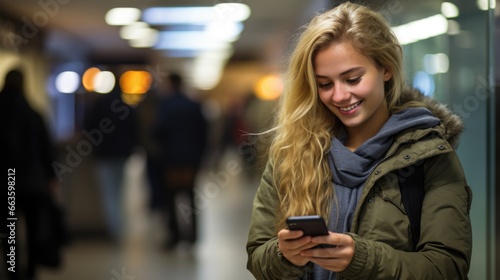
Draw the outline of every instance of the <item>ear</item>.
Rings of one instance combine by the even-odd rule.
[[[392,73],[386,69],[384,69],[384,73],[383,77],[384,81],[387,81],[392,78]]]

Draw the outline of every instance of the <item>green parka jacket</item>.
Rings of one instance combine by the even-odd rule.
[[[346,269],[338,274],[337,279],[467,279],[472,248],[472,233],[469,215],[469,211],[472,195],[466,181],[462,167],[455,151],[459,135],[463,130],[462,122],[444,106],[414,90],[408,90],[403,94],[403,98],[422,100],[441,122],[437,127],[425,129],[410,129],[399,134],[383,160],[374,170],[365,183],[362,195],[355,211],[350,232],[346,232],[355,240],[355,253],[352,261]],[[278,206],[277,189],[272,180],[272,165],[268,164],[263,174],[259,188],[254,199],[253,214],[247,244],[248,261],[247,268],[258,279],[307,279],[311,269],[310,265],[299,267],[288,262],[278,251],[275,225]],[[417,252],[412,252],[411,233],[410,223],[405,211],[401,197],[397,176],[394,171],[410,166],[422,160],[424,165],[424,180],[425,196],[422,207],[420,240],[417,246]]]

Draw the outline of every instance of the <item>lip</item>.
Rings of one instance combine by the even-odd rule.
[[[357,112],[360,108],[363,103],[364,100],[362,100],[350,105],[345,107],[349,107],[355,104],[357,104],[356,107],[348,111],[341,110],[340,107],[337,106],[338,111],[342,114],[345,115],[351,115]]]

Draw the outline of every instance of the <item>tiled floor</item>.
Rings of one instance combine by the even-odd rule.
[[[246,257],[245,244],[251,212],[251,206],[257,182],[250,183],[243,171],[243,166],[236,153],[228,153],[218,166],[206,168],[198,180],[199,200],[196,207],[199,212],[199,243],[188,251],[182,248],[172,251],[166,251],[161,248],[161,242],[166,233],[159,224],[159,217],[148,216],[145,206],[147,195],[144,191],[143,160],[140,156],[132,158],[128,165],[127,192],[125,202],[129,225],[126,238],[123,246],[113,246],[106,242],[93,239],[77,239],[64,249],[64,266],[58,270],[43,269],[40,273],[40,280],[145,280],[168,279],[191,280],[244,280],[253,278],[246,269]],[[215,179],[214,174],[220,174],[219,180]]]

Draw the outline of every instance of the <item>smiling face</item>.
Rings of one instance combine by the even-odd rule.
[[[348,135],[360,131],[374,131],[375,134],[383,125],[389,116],[386,102],[384,94],[384,82],[391,78],[391,74],[387,71],[377,66],[373,60],[360,53],[349,44],[345,42],[335,43],[319,51],[314,58],[314,70],[320,99],[326,106],[329,110],[333,112],[346,127]]]

